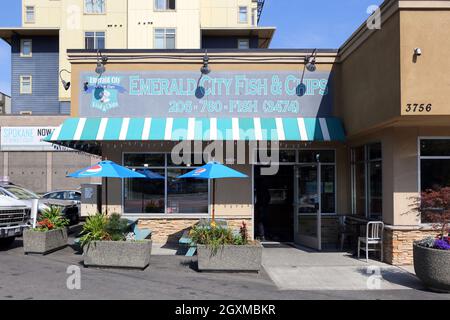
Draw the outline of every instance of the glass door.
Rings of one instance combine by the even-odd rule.
[[[320,188],[321,174],[321,167],[319,163],[315,164],[311,164],[299,165],[295,167],[295,180],[294,191],[295,195],[294,208],[295,212],[294,217],[294,239],[297,244],[318,250],[321,250],[321,192]]]

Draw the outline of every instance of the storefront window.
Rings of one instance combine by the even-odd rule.
[[[299,150],[299,162],[302,163],[314,163],[318,162],[325,163],[334,163],[335,161],[335,154],[334,150]]]
[[[172,168],[168,170],[168,203],[167,212],[168,214],[189,213],[208,213],[208,180],[190,179],[177,179],[177,177],[193,169],[176,169]]]
[[[352,149],[352,200],[353,214],[374,219],[381,219],[382,213],[382,151],[380,142],[368,145],[359,147]]]
[[[420,142],[420,187],[422,192],[432,189],[433,190],[437,190],[446,187],[450,187],[450,139],[422,139]],[[423,223],[430,223],[425,214],[420,221]]]
[[[124,165],[137,170],[143,170],[147,169],[160,175],[162,179],[124,179],[124,212],[132,214],[208,214],[208,180],[181,179],[177,179],[177,177],[195,168],[194,166],[179,165],[175,167],[171,160],[170,154],[143,153],[129,153],[124,155]]]

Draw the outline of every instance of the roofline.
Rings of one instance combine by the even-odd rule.
[[[0,91],[0,95],[1,95],[11,98],[11,96]]]
[[[339,50],[337,49],[332,49],[300,48],[296,49],[292,48],[282,49],[284,48],[276,48],[272,49],[268,48],[263,48],[259,49],[107,49],[101,50],[101,53],[108,53],[117,54],[126,53],[137,54],[141,53],[172,54],[178,54],[182,53],[191,54],[204,54],[206,50],[208,54],[231,53],[299,53],[303,54],[308,53],[312,53],[315,49],[317,53],[324,54],[337,54]],[[97,54],[97,50],[75,49],[68,49],[67,52],[69,54]]]

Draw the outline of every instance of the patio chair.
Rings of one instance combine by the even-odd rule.
[[[383,262],[383,243],[384,223],[380,221],[371,221],[367,223],[366,228],[365,236],[360,236],[358,239],[358,258],[360,258],[360,251],[363,250],[366,252],[366,262],[368,262],[369,251],[380,251],[380,258]],[[365,246],[361,246],[362,243]]]

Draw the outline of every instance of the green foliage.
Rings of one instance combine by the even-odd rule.
[[[204,226],[196,225],[191,229],[190,233],[193,243],[198,244],[205,245],[211,249],[211,254],[215,255],[222,246],[227,245],[244,245],[248,244],[247,229],[243,226],[238,234],[233,233],[233,231],[229,228],[218,226]]]
[[[105,227],[105,231],[109,234],[111,240],[114,241],[124,241],[125,239],[125,234],[127,230],[128,226],[127,227],[127,222],[124,218],[123,220],[120,215],[116,213],[113,213],[108,219],[107,223]]]
[[[90,244],[92,241],[105,240],[109,239],[110,237],[106,231],[106,227],[108,223],[108,219],[107,216],[100,213],[98,213],[95,215],[87,218],[82,230],[80,240],[82,248],[83,247]]]
[[[69,220],[65,218],[61,215],[61,208],[57,206],[51,206],[42,212],[37,223],[35,230],[44,232],[46,231],[63,229],[69,224]]]
[[[430,248],[433,248],[435,243],[436,238],[434,237],[429,236],[419,241],[418,242],[419,245]]]

